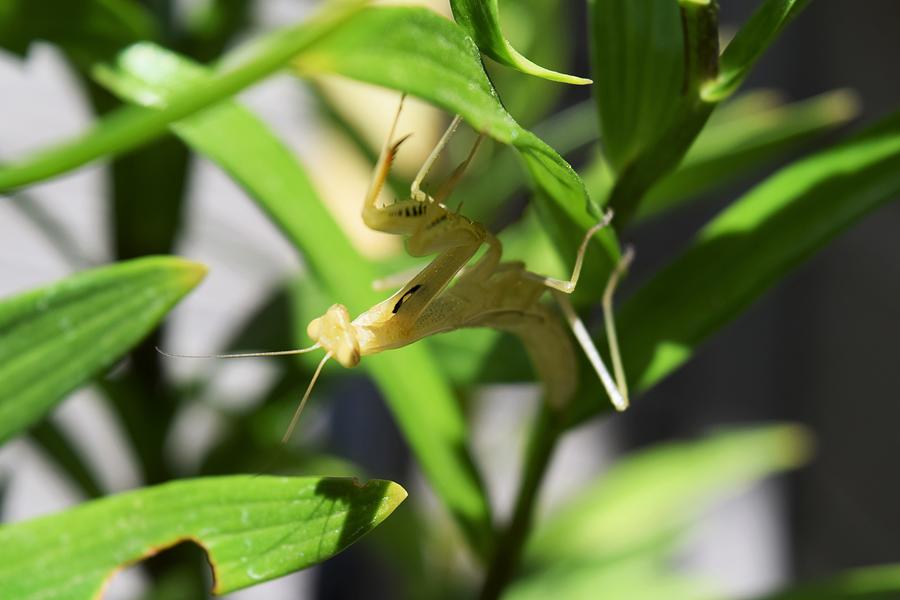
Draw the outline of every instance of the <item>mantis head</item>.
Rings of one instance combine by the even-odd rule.
[[[356,330],[351,321],[349,313],[346,307],[340,304],[333,304],[324,315],[311,321],[307,329],[307,333],[316,344],[337,360],[344,368],[353,368],[360,362],[360,350]]]

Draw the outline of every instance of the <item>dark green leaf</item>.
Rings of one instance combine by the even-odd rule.
[[[498,0],[449,0],[456,21],[476,43],[482,52],[499,62],[527,74],[553,81],[578,85],[590,84],[592,80],[561,73],[547,69],[530,61],[515,50],[502,34],[500,24]]]
[[[317,196],[306,174],[291,153],[262,122],[237,103],[228,100],[214,108],[174,124],[173,130],[189,145],[221,166],[257,201],[290,240],[303,253],[313,273],[334,301],[344,303],[356,315],[382,299],[370,287],[378,272],[357,254]],[[377,381],[432,484],[479,549],[484,550],[490,519],[481,483],[466,449],[466,426],[453,395],[443,381],[440,370],[421,344],[366,358],[362,364]],[[122,54],[117,70],[107,69],[102,72],[102,81],[127,99],[165,108],[170,98],[179,98],[183,90],[201,87],[210,76],[204,69],[172,53],[151,45],[139,45]]]
[[[617,78],[607,82],[605,94],[598,94],[602,134],[610,165],[618,176],[608,201],[622,223],[630,220],[646,193],[655,182],[677,166],[703,127],[715,105],[701,98],[701,88],[716,76],[718,65],[718,4],[707,0],[679,0],[678,5],[669,0],[598,0],[593,18],[596,68],[613,68]],[[598,36],[610,35],[608,17],[623,31],[618,34],[619,48],[608,46],[610,40],[598,41]],[[608,123],[613,126],[618,142],[611,146],[606,141]],[[615,98],[617,85],[632,90],[623,98]],[[658,48],[658,39],[663,41],[662,51],[647,50]],[[676,52],[674,40],[680,40]],[[646,12],[638,11],[639,4]]]
[[[618,172],[645,152],[651,151],[661,132],[670,125],[681,98],[684,75],[684,45],[678,3],[672,0],[594,0],[590,1],[593,69],[595,84],[594,91],[599,113],[603,148],[610,163]]]
[[[225,593],[273,579],[318,563],[339,552],[378,525],[406,498],[406,492],[398,484],[374,479],[363,485],[348,479],[231,476],[179,481],[97,500],[57,514],[0,528],[0,596],[20,600],[44,598],[97,598],[114,571],[187,540],[204,547],[214,574],[214,593]]]
[[[740,29],[735,37],[722,53],[718,78],[704,86],[702,93],[703,98],[710,102],[719,102],[736,91],[764,51],[775,41],[783,28],[805,8],[810,0],[765,0],[747,23]]]
[[[159,110],[131,107],[118,111],[103,119],[89,132],[72,140],[38,153],[27,159],[0,168],[0,191],[16,188],[56,176],[103,157],[116,155],[136,147],[165,133],[170,124],[232,95],[281,69],[294,57],[359,9],[361,0],[341,3],[329,3],[329,7],[311,20],[275,33],[239,51],[239,59],[222,61],[224,66],[206,85],[192,89],[167,104],[165,109]]]
[[[685,253],[664,269],[625,303],[618,319],[622,349],[629,376],[639,390],[647,388],[686,361],[697,344],[731,320],[786,273],[864,215],[900,195],[900,112],[840,145],[786,167],[741,198],[707,225],[697,236]]]
[[[115,53],[130,44],[140,40],[156,39],[158,32],[151,15],[138,3],[130,0],[3,0],[0,4],[0,47],[23,56],[35,40],[43,40],[59,46],[79,68],[86,69],[95,62],[113,57]]]
[[[599,213],[596,205],[590,201],[583,183],[568,163],[554,150],[531,132],[520,127],[504,109],[483,70],[478,49],[457,25],[426,9],[410,7],[379,7],[362,11],[298,58],[296,62],[299,73],[309,75],[334,74],[407,92],[463,117],[472,127],[501,142],[513,145],[520,153],[531,175],[542,192],[536,198],[543,224],[551,234],[557,247],[569,257],[573,256],[581,233],[596,221]],[[587,272],[597,268],[598,255],[608,269],[618,257],[618,249],[611,231],[607,229],[596,235],[604,249],[600,252],[589,253]]]
[[[0,443],[32,424],[67,394],[110,365],[154,328],[173,305],[195,286],[205,274],[205,267],[173,257],[153,257],[116,264],[78,274],[53,285],[0,301]]]

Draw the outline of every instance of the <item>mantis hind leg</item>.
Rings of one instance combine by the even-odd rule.
[[[603,296],[604,325],[606,330],[614,377],[609,372],[587,330],[568,298],[577,285],[588,243],[595,233],[609,224],[612,218],[612,212],[608,211],[602,220],[588,230],[579,248],[572,274],[569,280],[562,280],[543,276],[528,272],[522,273],[526,278],[539,282],[551,290],[561,309],[576,339],[594,368],[616,409],[621,411],[627,409],[629,402],[628,389],[619,347],[613,310],[613,296],[618,283],[632,261],[634,254],[633,249],[629,247],[616,266],[608,279]]]
[[[615,289],[634,256],[633,250],[629,247],[610,276],[604,291],[602,304],[604,316],[604,323],[614,375],[610,374],[583,322],[577,314],[566,293],[555,288],[550,288],[566,319],[575,337],[598,376],[615,408],[621,412],[629,407],[629,394],[620,352],[613,308],[613,297]]]

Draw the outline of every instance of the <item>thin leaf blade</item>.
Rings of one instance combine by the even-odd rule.
[[[734,93],[743,82],[761,55],[777,38],[780,33],[808,4],[810,0],[765,0],[722,53],[718,77],[704,86],[702,93],[704,99],[711,102],[719,102]]]
[[[154,328],[171,308],[202,279],[206,269],[201,265],[172,257],[153,257],[134,260],[84,272],[52,285],[0,301],[0,443],[31,425],[67,394],[110,365]]]
[[[0,591],[4,597],[26,600],[52,597],[99,598],[106,581],[118,569],[186,540],[195,542],[206,550],[214,575],[214,592],[218,594],[237,590],[317,564],[339,552],[381,523],[407,496],[402,487],[389,481],[373,480],[363,485],[350,479],[231,476],[177,481],[93,501],[57,514],[0,528]]]

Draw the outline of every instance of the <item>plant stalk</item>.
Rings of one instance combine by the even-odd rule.
[[[562,415],[550,409],[545,405],[536,419],[527,448],[523,476],[517,496],[513,514],[508,524],[499,536],[479,598],[483,600],[496,600],[514,576],[522,556],[526,540],[531,530],[535,506],[540,487],[558,441],[564,429]]]

